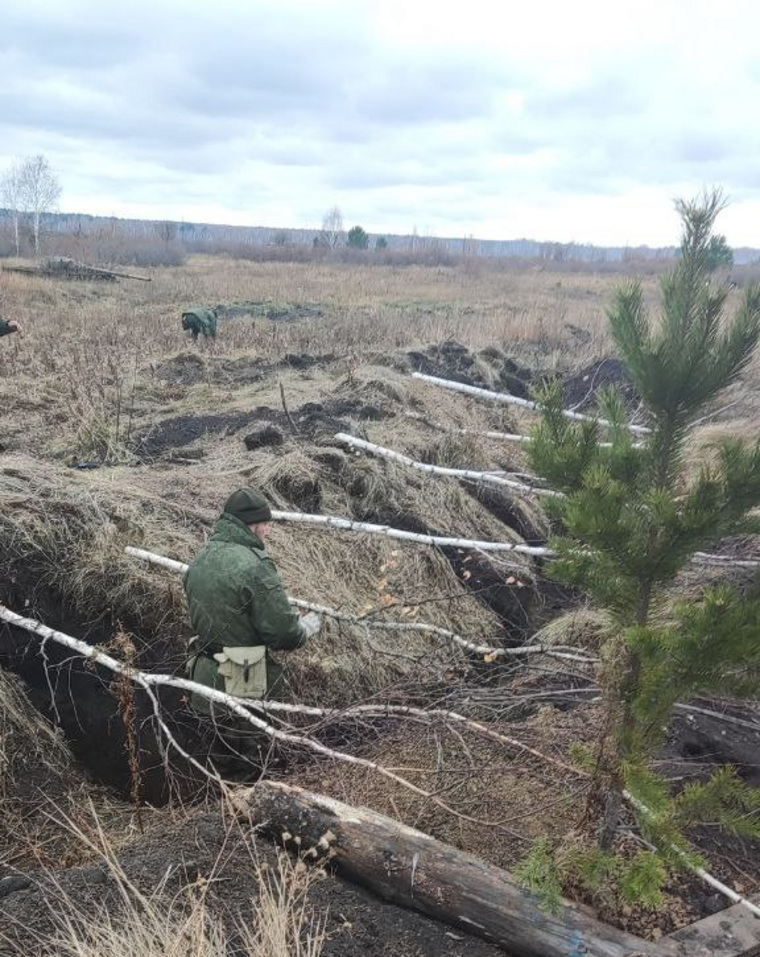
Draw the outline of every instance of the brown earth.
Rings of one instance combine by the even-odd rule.
[[[348,451],[332,439],[339,429],[441,465],[523,471],[521,448],[476,437],[444,435],[438,426],[526,432],[532,422],[528,414],[478,402],[410,378],[413,369],[527,397],[544,378],[561,378],[569,402],[587,409],[601,384],[620,384],[631,409],[637,401],[612,354],[602,317],[613,283],[608,277],[434,270],[378,271],[229,264],[200,260],[181,270],[160,270],[149,287],[91,287],[75,298],[47,280],[3,276],[4,311],[26,321],[24,338],[0,344],[0,430],[0,600],[92,641],[108,644],[121,626],[132,634],[142,665],[181,672],[188,629],[179,581],[171,573],[143,567],[122,554],[129,543],[187,561],[206,537],[225,495],[242,482],[260,485],[276,507],[383,521],[474,538],[542,543],[549,531],[540,507],[528,500],[442,480]],[[547,765],[442,726],[384,723],[316,728],[325,742],[401,768],[414,780],[446,788],[453,814],[347,768],[288,754],[288,778],[389,813],[502,865],[514,866],[538,833],[565,834],[576,825],[583,784]],[[570,744],[592,740],[595,724],[590,671],[545,659],[521,665],[490,663],[443,642],[411,633],[375,632],[370,645],[362,627],[328,621],[318,643],[287,660],[293,697],[306,703],[340,706],[370,699],[455,708],[557,758],[567,758]],[[289,592],[349,612],[432,623],[494,646],[521,642],[570,607],[583,611],[584,599],[547,580],[541,563],[520,559],[511,562],[299,527],[275,526],[270,545]],[[148,887],[182,856],[208,870],[218,854],[224,826],[214,812],[181,819],[171,805],[146,813],[146,835],[135,834],[131,809],[122,799],[130,784],[116,694],[104,675],[60,657],[54,664],[53,698],[87,772],[120,792],[102,812],[128,869]],[[385,906],[342,883],[327,879],[316,891],[321,906],[331,897],[332,953],[493,953],[483,945],[446,936],[446,929]],[[18,889],[4,899],[30,927],[43,926],[41,902],[55,897],[50,878],[41,878],[33,849],[45,842],[44,793],[66,808],[99,791],[79,769],[69,785],[56,789],[40,770],[28,772],[28,790],[16,796],[35,809],[30,847],[17,823],[0,851],[1,876],[41,879],[44,890]],[[243,301],[253,287],[265,302],[281,302],[283,288],[298,285],[297,300],[320,304],[318,315],[229,316],[216,342],[192,348],[179,334],[178,309],[186,283],[207,302]],[[604,918],[652,937],[716,907],[702,886],[678,875],[668,887],[667,908],[655,915],[607,900],[593,902]],[[717,436],[757,433],[760,378],[752,370],[693,437],[695,464]],[[748,894],[758,890],[757,847],[718,841],[710,829],[694,836],[716,873]],[[39,858],[73,888],[105,894],[95,863],[58,832]],[[34,682],[33,701],[52,716],[51,695],[41,660],[27,637],[1,629],[0,657]],[[673,778],[702,773],[714,758],[679,716],[665,756]],[[163,769],[144,709],[140,712],[145,784],[158,803],[167,799]],[[242,845],[220,883],[240,904],[254,892]],[[689,570],[677,587],[694,596],[705,582],[727,578],[748,585],[752,574],[713,567]],[[182,700],[167,698],[167,709],[183,742],[205,743]],[[757,538],[715,544],[727,554],[757,556]],[[93,873],[68,874],[72,862]]]
[[[171,825],[153,823],[143,837],[118,856],[126,876],[149,895],[164,881],[165,895],[170,899],[187,887],[210,882],[210,911],[223,917],[234,940],[236,923],[248,915],[259,891],[254,860],[275,868],[278,852],[263,840],[253,842],[249,834],[225,821],[219,814],[201,811]],[[326,918],[329,939],[322,953],[328,957],[354,957],[358,952],[373,957],[440,957],[494,957],[505,952],[461,931],[381,901],[356,886],[325,874],[309,891],[309,902],[315,913]],[[48,906],[51,899],[67,896],[75,906],[91,913],[101,904],[118,913],[120,897],[113,875],[96,857],[85,865],[67,870],[56,869],[54,875],[33,872],[17,879],[0,877],[0,939],[5,938],[13,953],[33,955],[38,937],[51,936],[56,926]]]

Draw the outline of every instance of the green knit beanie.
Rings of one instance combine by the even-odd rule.
[[[224,512],[237,518],[245,524],[252,525],[271,521],[271,510],[268,502],[263,496],[251,488],[247,487],[235,491],[228,499],[224,507]]]

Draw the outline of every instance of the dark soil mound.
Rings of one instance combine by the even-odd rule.
[[[178,897],[182,888],[197,880],[207,880],[209,910],[223,918],[234,940],[236,923],[251,913],[251,902],[257,900],[259,892],[252,851],[261,863],[277,873],[277,857],[273,846],[259,839],[253,849],[251,837],[215,813],[206,813],[169,828],[145,833],[141,839],[118,856],[125,873],[138,887],[149,894],[165,880],[165,897]],[[413,957],[498,957],[504,951],[422,916],[381,902],[357,887],[331,876],[313,883],[308,897],[317,914],[326,914],[329,939],[323,951],[324,957],[383,957],[393,955]],[[52,904],[64,894],[81,910],[96,915],[100,904],[117,913],[120,903],[118,888],[103,867],[96,865],[60,871],[55,874],[56,887],[51,877],[39,873],[26,887],[27,877],[0,887],[5,893],[0,910],[0,932],[18,953],[36,953],[35,942],[53,933]]]
[[[134,448],[135,453],[143,459],[152,460],[174,449],[188,445],[199,440],[208,435],[223,433],[231,435],[260,418],[271,410],[260,409],[253,412],[237,412],[200,415],[186,414],[164,420],[137,439]]]
[[[287,436],[293,436],[293,426],[283,411],[262,405],[254,410],[201,415],[186,414],[169,418],[157,423],[134,441],[133,451],[143,461],[150,462],[169,456],[174,451],[213,435],[235,436],[240,430],[255,423],[263,423],[261,427],[245,436],[244,443],[250,451],[284,445]],[[396,412],[361,400],[340,397],[320,402],[309,402],[291,412],[291,418],[297,429],[296,437],[317,442],[331,438],[338,432],[356,434],[357,430],[352,421],[377,421],[394,417]]]
[[[245,436],[244,441],[246,448],[250,451],[266,447],[277,447],[283,445],[285,441],[284,433],[270,423],[263,428],[255,431]]]
[[[187,385],[193,385],[203,381],[206,375],[206,365],[203,358],[199,355],[191,353],[183,353],[155,367],[154,373],[157,378],[174,384]]]
[[[250,450],[283,445],[288,435],[294,435],[291,422],[282,410],[261,406],[253,410],[202,415],[185,414],[161,421],[137,438],[133,447],[135,454],[145,461],[153,461],[166,456],[173,451],[213,435],[235,436],[241,429],[254,423],[263,423],[262,427],[244,436],[245,446]],[[291,418],[296,427],[298,437],[318,442],[322,439],[330,439],[338,432],[357,433],[351,420],[362,421],[378,421],[396,416],[395,411],[358,399],[335,397],[322,402],[309,402],[291,412]]]
[[[243,385],[257,382],[283,369],[294,369],[298,371],[307,371],[313,368],[328,365],[337,359],[334,354],[319,355],[301,354],[288,354],[276,362],[267,362],[254,353],[234,359],[222,359],[211,356],[192,353],[183,353],[155,367],[154,374],[159,379],[177,385],[191,386],[206,381],[216,384],[232,384]]]
[[[623,364],[619,359],[610,357],[594,363],[571,376],[564,382],[565,406],[580,411],[595,407],[597,394],[601,389],[612,386],[617,387],[622,394],[629,409],[635,408],[641,399]]]
[[[476,354],[471,353],[464,345],[453,340],[448,340],[442,344],[430,347],[423,351],[414,351],[407,354],[412,370],[471,385],[505,391],[522,398],[530,398],[529,385],[533,377],[531,370],[521,366],[495,347],[490,347]]]

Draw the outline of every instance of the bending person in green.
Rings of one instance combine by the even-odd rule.
[[[192,335],[193,340],[197,342],[198,336],[202,334],[204,338],[215,338],[217,327],[217,316],[215,310],[204,308],[195,308],[182,313],[182,328],[186,331],[190,331]]]
[[[20,326],[16,321],[5,320],[0,318],[0,337],[16,332],[22,331]]]
[[[192,626],[197,635],[192,639],[187,669],[192,680],[245,699],[259,699],[278,694],[283,683],[281,667],[271,652],[287,652],[301,647],[320,630],[320,617],[313,613],[300,618],[289,602],[276,568],[264,545],[272,513],[266,499],[252,489],[244,487],[231,495],[208,543],[198,554],[185,573],[184,584]],[[220,773],[247,766],[249,773],[252,754],[262,742],[249,725],[196,693],[191,695],[191,707],[197,712],[223,720],[224,727],[219,729],[222,749],[212,760]]]

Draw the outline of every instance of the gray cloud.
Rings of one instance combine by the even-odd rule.
[[[593,19],[579,19],[576,56],[572,37],[551,37],[551,11],[545,12],[546,49],[542,54],[539,35],[510,22],[483,18],[479,38],[472,30],[480,8],[461,12],[463,37],[439,38],[431,5],[431,28],[417,41],[405,40],[403,28],[379,30],[364,2],[264,2],[148,0],[108,7],[95,1],[5,0],[0,13],[0,68],[5,76],[0,135],[3,162],[30,152],[45,152],[60,171],[65,194],[92,208],[139,206],[162,218],[178,210],[189,220],[195,208],[218,217],[300,227],[337,201],[347,217],[384,231],[408,231],[412,222],[427,222],[444,232],[469,221],[474,234],[530,234],[531,203],[542,223],[554,205],[559,238],[566,210],[584,196],[614,217],[615,203],[643,190],[662,195],[665,216],[672,194],[720,181],[745,202],[760,202],[760,175],[754,171],[760,135],[752,121],[760,80],[750,43],[721,46],[708,25],[690,24],[686,32],[634,38],[629,48],[603,35],[591,42]],[[714,62],[699,57],[713,42]],[[587,239],[600,226],[589,217]],[[748,14],[747,34],[760,17]]]

